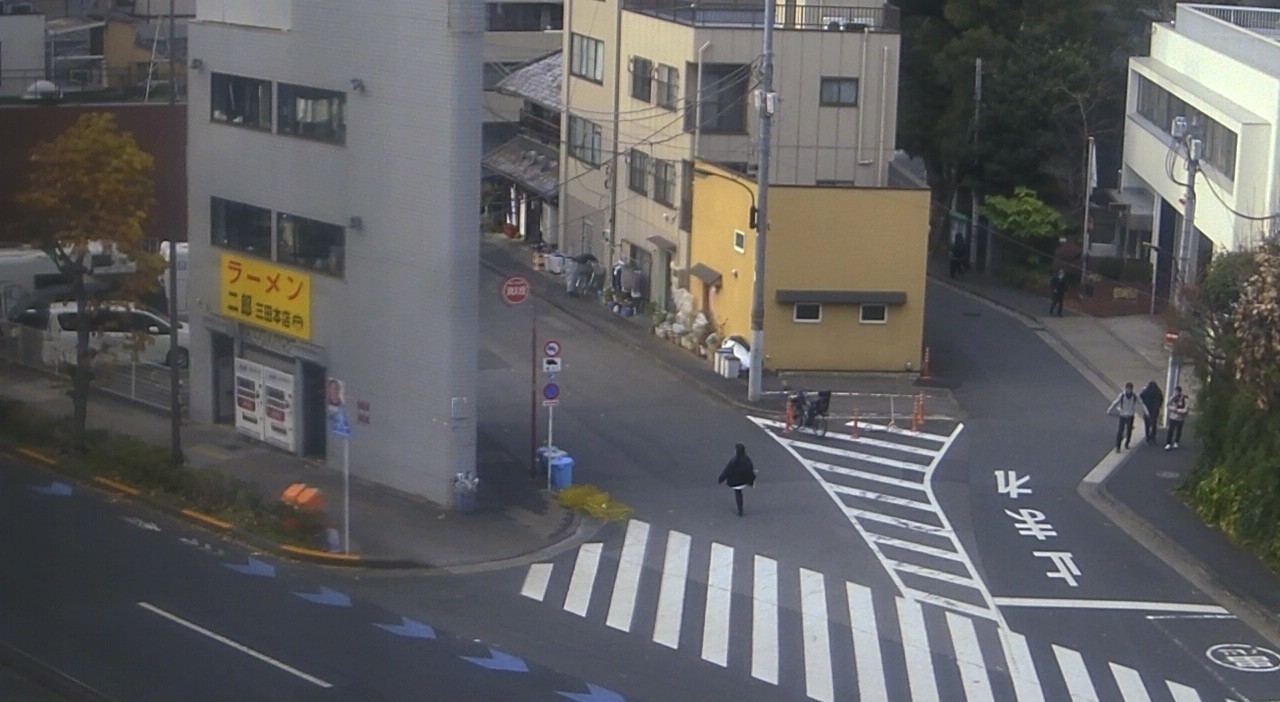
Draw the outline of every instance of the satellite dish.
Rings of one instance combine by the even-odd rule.
[[[22,99],[28,101],[37,101],[52,102],[61,98],[61,91],[53,81],[43,80],[37,80],[27,87],[22,94]]]

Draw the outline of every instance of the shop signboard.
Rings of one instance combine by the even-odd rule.
[[[262,372],[265,400],[265,441],[292,453],[296,450],[296,413],[293,400],[294,376],[264,366]]]
[[[298,270],[274,264],[243,255],[223,253],[221,257],[221,311],[225,315],[252,325],[294,338],[310,341],[312,332],[311,301],[312,276]]]
[[[265,409],[263,399],[263,366],[245,359],[235,359],[235,425],[238,431],[257,440],[263,440],[265,436]]]

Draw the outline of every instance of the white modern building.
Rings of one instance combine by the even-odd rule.
[[[1152,25],[1150,56],[1130,59],[1123,160],[1117,206],[1127,212],[1130,228],[1136,230],[1129,250],[1117,253],[1136,255],[1139,242],[1148,241],[1158,253],[1158,283],[1165,297],[1181,242],[1187,177],[1186,150],[1174,134],[1174,119],[1180,117],[1197,126],[1201,149],[1195,192],[1194,226],[1198,234],[1192,271],[1202,271],[1213,251],[1251,248],[1274,230],[1274,215],[1280,211],[1280,23],[1280,10],[1178,3],[1174,22]]]
[[[32,83],[45,77],[45,18],[41,15],[28,14],[10,15],[0,14],[0,97],[20,96]]]
[[[191,26],[188,171],[192,343],[190,413],[197,420],[226,422],[258,440],[338,466],[348,424],[350,469],[355,476],[448,503],[455,473],[475,469],[479,249],[475,230],[479,205],[483,4],[464,0],[393,0],[372,4],[326,0],[201,0]]]

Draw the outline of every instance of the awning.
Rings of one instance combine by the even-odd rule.
[[[660,236],[647,236],[647,241],[653,245],[657,249],[669,252],[675,252],[677,248],[676,244]]]
[[[518,136],[489,153],[483,160],[483,165],[550,202],[555,202],[558,196],[559,174],[558,154],[556,150],[535,140],[522,136]]]
[[[902,291],[827,290],[826,290],[778,290],[775,295],[778,303],[874,304],[897,305],[905,304],[907,297],[906,293]]]
[[[695,263],[690,267],[689,272],[700,280],[705,284],[712,285],[721,279],[721,275],[718,271],[703,263]]]

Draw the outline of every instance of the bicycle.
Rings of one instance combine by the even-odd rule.
[[[799,421],[795,425],[796,430],[805,430],[819,437],[824,437],[828,430],[828,417],[831,392],[825,390],[817,392],[817,399],[812,403],[807,403],[804,398],[803,393],[799,393],[788,400],[791,408],[788,413],[789,417],[798,417]]]

